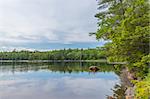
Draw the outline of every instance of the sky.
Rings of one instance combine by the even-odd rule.
[[[93,16],[96,14],[97,10],[97,1],[95,0],[0,0],[0,49],[1,51],[14,50],[12,49],[21,50],[50,50],[54,49],[75,48],[94,48],[98,46],[102,46],[105,42],[103,40],[97,41],[94,36],[89,36],[90,31],[91,32],[95,32],[97,28],[97,19]]]

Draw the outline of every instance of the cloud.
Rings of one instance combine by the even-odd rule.
[[[86,43],[91,42],[97,44],[97,42],[94,37],[89,37],[88,34],[90,32],[95,32],[96,30],[97,22],[95,17],[94,19],[94,16],[97,10],[97,2],[93,0],[41,0],[0,0],[0,48],[5,47],[23,47],[23,45],[29,45],[32,43],[37,43],[39,44],[44,42],[46,43],[50,43],[69,44],[82,42],[80,43]],[[26,46],[29,47],[31,46]]]

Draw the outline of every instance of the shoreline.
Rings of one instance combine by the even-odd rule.
[[[121,76],[120,74],[123,85],[125,85],[126,90],[125,91],[125,95],[126,99],[134,99],[135,95],[135,85],[130,81],[134,80],[133,74],[129,72],[128,68],[123,69],[121,72]]]
[[[38,63],[51,62],[105,62],[106,64],[107,60],[101,59],[103,60],[0,60],[0,63],[22,63],[20,62],[24,63],[22,62],[29,63]]]
[[[0,63],[42,63],[55,62],[93,62],[102,63],[106,63],[112,65],[124,65],[128,63],[126,62],[109,62],[105,59],[102,59],[98,60],[0,60]]]

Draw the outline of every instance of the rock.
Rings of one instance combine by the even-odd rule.
[[[108,96],[107,99],[116,99],[111,96]]]
[[[90,66],[89,68],[90,70],[95,72],[99,70],[100,69],[96,66]]]
[[[134,99],[134,96],[126,96],[126,99]]]
[[[135,87],[128,87],[125,93],[126,95],[126,99],[134,99],[134,92],[135,88],[134,90]]]

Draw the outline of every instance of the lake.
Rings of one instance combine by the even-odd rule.
[[[0,63],[0,99],[106,99],[108,95],[109,96],[113,96],[114,92],[113,90],[116,85],[120,84],[120,77],[116,74],[112,65],[109,65],[105,63],[85,63],[81,62],[75,63],[71,62],[65,63],[66,62],[55,63],[50,63],[19,63]],[[94,65],[94,66],[99,66],[100,70],[96,72],[93,72],[89,71],[89,67]]]

